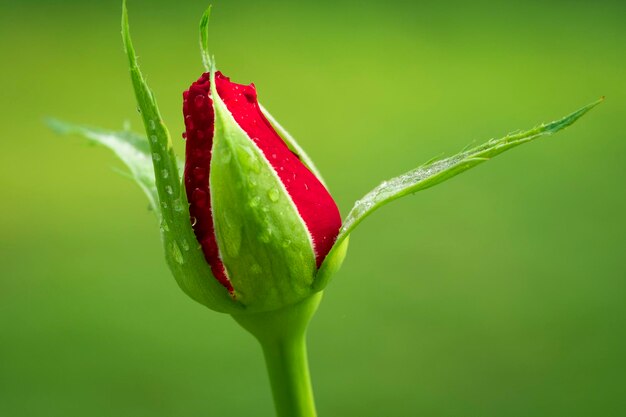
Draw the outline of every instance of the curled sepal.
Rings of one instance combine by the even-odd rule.
[[[213,141],[210,177],[212,210],[216,236],[221,258],[225,266],[236,297],[250,311],[266,311],[278,309],[302,300],[312,295],[311,286],[316,270],[316,258],[310,234],[292,198],[266,156],[247,133],[242,129],[217,93],[214,70],[211,74],[211,93],[215,114],[215,133]]]
[[[524,132],[511,134],[499,139],[493,139],[481,145],[447,158],[428,162],[421,166],[402,175],[383,182],[359,200],[355,204],[343,222],[340,232],[333,247],[327,256],[316,277],[314,288],[320,290],[325,287],[336,269],[335,265],[340,262],[345,254],[344,244],[352,231],[368,216],[379,208],[390,202],[399,198],[436,185],[484,162],[514,147],[557,132],[571,125],[591,109],[604,100],[600,99],[560,119],[547,124],[543,124]]]
[[[163,122],[153,93],[149,88],[139,68],[129,32],[127,9],[124,1],[122,19],[122,36],[129,63],[131,78],[138,106],[148,138],[161,216],[161,231],[167,262],[180,287],[192,298],[214,310],[229,313],[241,312],[244,308],[241,304],[232,299],[228,291],[215,280],[195,238],[189,217],[188,204],[179,173],[177,161],[168,130]]]

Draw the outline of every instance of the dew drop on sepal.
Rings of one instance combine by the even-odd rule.
[[[184,263],[184,259],[181,251],[179,247],[176,242],[172,242],[171,245],[171,254],[173,258],[177,263],[182,264]]]
[[[249,206],[253,208],[257,207],[260,205],[261,199],[259,196],[254,196],[249,202]]]
[[[279,191],[275,188],[273,188],[268,191],[268,195],[269,199],[273,202],[277,202],[279,199]]]
[[[176,199],[174,203],[174,210],[177,212],[183,212],[184,210],[184,206],[180,199]]]

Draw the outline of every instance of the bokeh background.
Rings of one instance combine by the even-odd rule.
[[[566,132],[514,150],[442,185],[389,205],[367,220],[352,236],[349,257],[329,289],[310,330],[310,357],[320,417],[359,416],[626,416],[626,137],[626,3],[619,1],[430,2],[378,1],[255,2],[215,0],[211,27],[212,45],[220,68],[239,82],[255,82],[264,105],[300,140],[322,171],[345,216],[354,201],[384,179],[401,173],[432,157],[562,116],[605,94],[607,101]],[[119,34],[120,1],[25,1],[0,3],[0,141],[0,416],[133,416],[273,416],[273,407],[259,347],[229,317],[211,312],[182,295],[164,264],[156,223],[139,188],[110,168],[122,167],[107,150],[86,145],[84,139],[55,137],[42,123],[45,115],[118,130],[125,121],[140,129]],[[197,43],[197,24],[206,2],[131,0],[129,4],[132,31],[143,69],[158,98],[165,119],[182,150],[181,92],[202,72]]]

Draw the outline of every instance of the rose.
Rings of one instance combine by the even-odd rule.
[[[389,202],[440,183],[511,148],[557,132],[570,125],[601,101],[594,102],[561,119],[466,150],[452,157],[431,161],[411,171],[382,183],[355,204],[342,223],[336,206],[311,161],[289,134],[257,103],[255,87],[235,84],[216,71],[208,50],[208,9],[201,21],[202,58],[208,72],[192,85],[184,97],[187,146],[183,188],[170,136],[162,120],[154,97],[139,69],[129,33],[125,4],[122,22],[123,38],[129,61],[132,82],[147,136],[143,137],[129,132],[111,132],[51,121],[51,126],[62,133],[76,132],[111,149],[127,164],[133,178],[145,192],[160,222],[167,263],[181,288],[192,298],[214,310],[230,314],[260,341],[264,351],[278,415],[285,417],[313,417],[315,413],[306,357],[304,337],[307,326],[319,303],[322,291],[343,261],[350,233],[370,214]]]
[[[214,277],[227,289],[233,298],[252,310],[261,311],[274,310],[297,302],[314,294],[313,283],[318,269],[334,243],[341,226],[341,218],[336,204],[313,168],[307,166],[294,149],[290,149],[280,133],[267,118],[258,103],[255,85],[235,84],[219,72],[213,74],[206,72],[184,93],[183,110],[186,128],[186,154],[184,178],[192,225]]]

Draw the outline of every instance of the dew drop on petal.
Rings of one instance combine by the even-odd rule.
[[[207,192],[201,189],[197,188],[193,191],[192,196],[192,202],[201,208],[207,206],[208,202],[208,197]]]
[[[199,109],[200,108],[202,107],[205,101],[205,96],[201,94],[194,96],[194,103],[195,107]]]
[[[185,118],[185,125],[188,131],[189,130],[193,130],[194,128],[193,120],[192,119],[190,115],[187,115]]]

